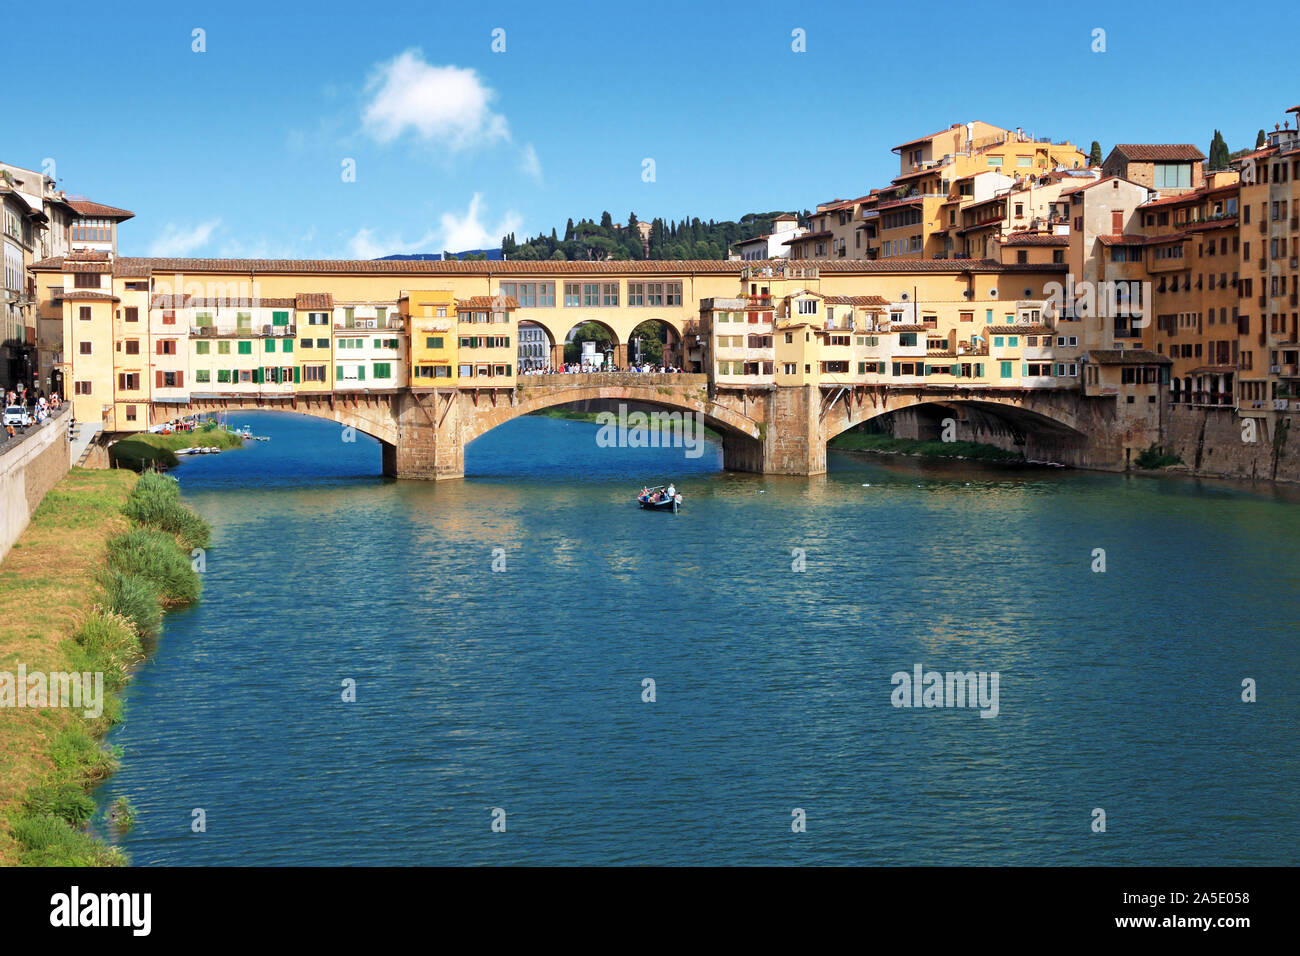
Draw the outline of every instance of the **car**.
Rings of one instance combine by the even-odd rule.
[[[12,425],[16,427],[26,428],[34,423],[34,422],[26,407],[19,405],[12,405],[6,407],[4,411],[3,422],[4,426]]]

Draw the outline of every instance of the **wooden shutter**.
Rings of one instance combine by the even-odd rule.
[[[184,371],[177,371],[175,374],[175,384],[178,388],[184,386]]]
[[[161,370],[157,370],[155,374],[156,376],[155,382],[155,386],[159,388],[163,387],[164,378],[164,374]]]
[[[300,367],[295,365],[293,369],[293,381],[296,385],[300,383]]]

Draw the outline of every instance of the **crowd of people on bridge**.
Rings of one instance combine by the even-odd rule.
[[[566,363],[559,366],[544,366],[520,370],[520,374],[525,375],[591,374],[604,373],[669,374],[682,374],[685,370],[672,365],[660,366],[645,364],[639,364],[623,367],[577,363]]]

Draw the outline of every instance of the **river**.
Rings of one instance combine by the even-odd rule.
[[[102,806],[124,793],[139,811],[136,828],[118,841],[137,864],[1294,864],[1300,861],[1297,636],[1300,631],[1300,501],[1295,493],[1203,482],[830,454],[828,475],[809,480],[724,473],[716,444],[692,460],[679,449],[598,448],[595,424],[557,419],[518,418],[469,446],[464,481],[398,482],[379,477],[379,446],[316,419],[260,412],[236,419],[272,441],[187,461],[177,470],[185,499],[213,525],[200,604],[168,616],[156,650],[125,691],[126,719],[109,737],[123,752],[122,768],[97,793]],[[969,707],[894,707],[892,674],[924,670],[998,673],[997,716]],[[637,510],[631,496],[645,482],[672,479],[686,498],[679,516]],[[1257,681],[1257,703],[1242,702],[1244,679]]]

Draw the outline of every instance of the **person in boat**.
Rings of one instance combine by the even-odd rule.
[[[667,488],[666,493],[666,497],[669,501],[674,498],[676,493],[675,488],[671,483]]]

